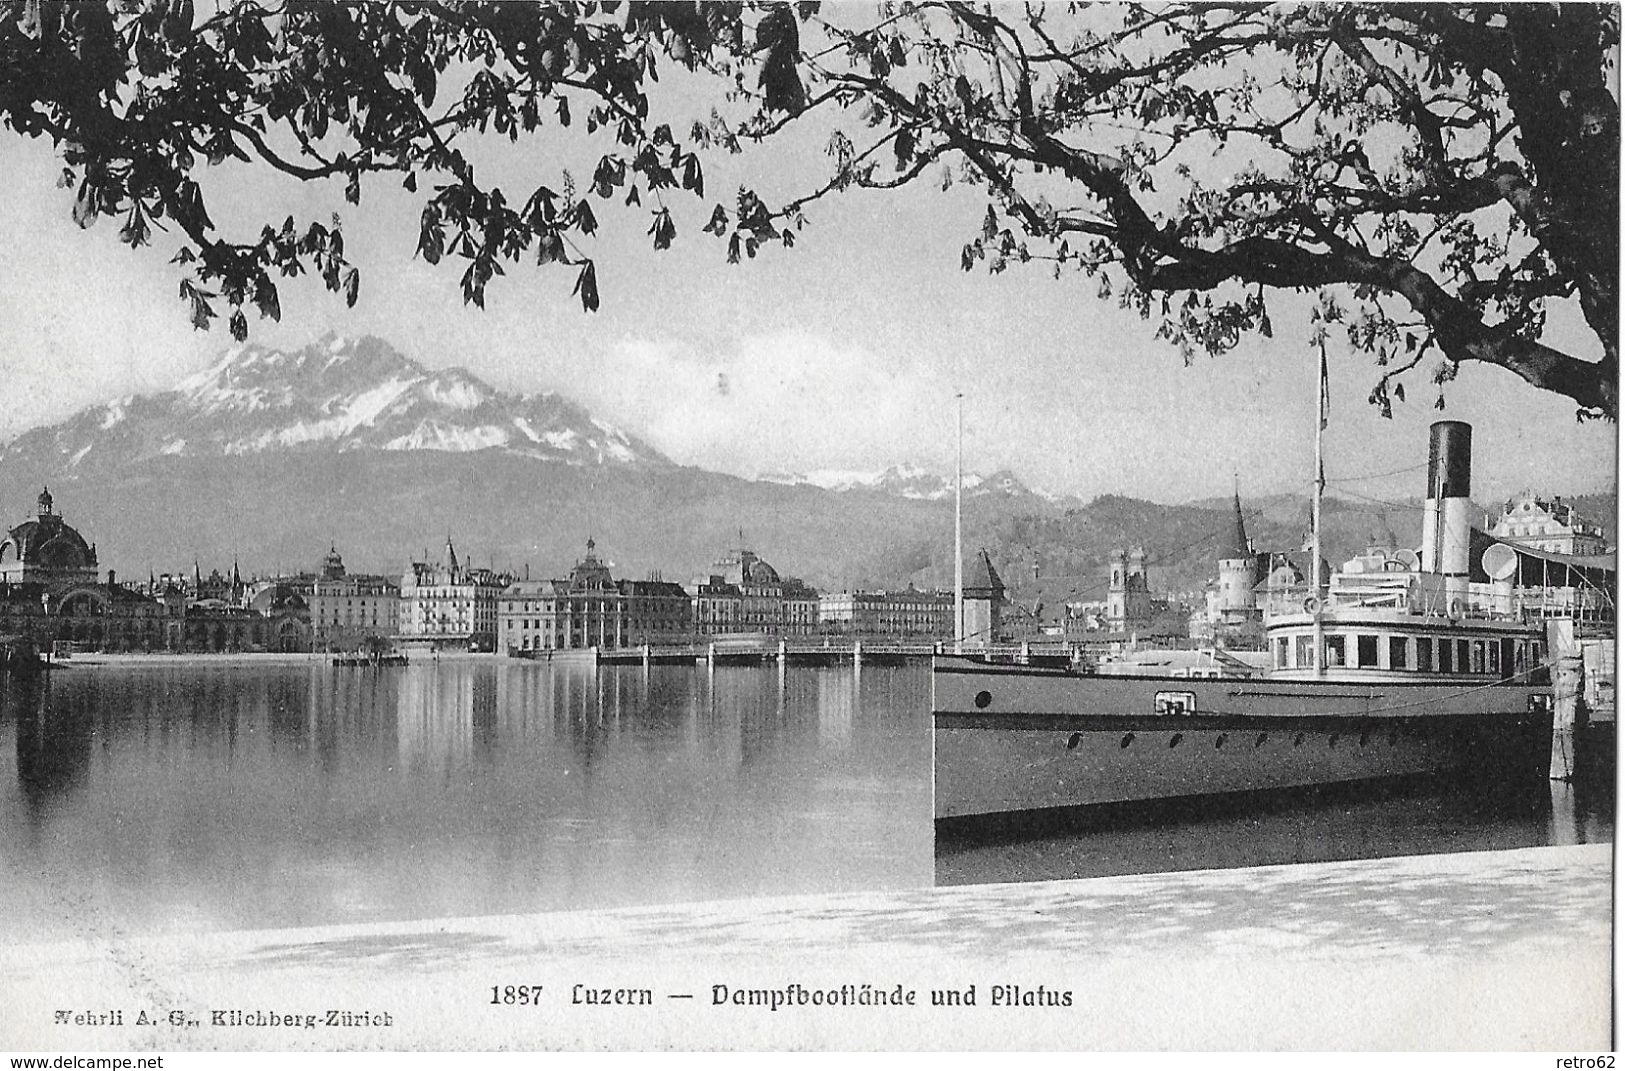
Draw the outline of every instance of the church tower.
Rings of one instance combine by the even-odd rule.
[[[1127,554],[1122,548],[1113,550],[1109,559],[1110,570],[1108,583],[1106,616],[1108,629],[1122,632],[1126,615],[1127,571]]]

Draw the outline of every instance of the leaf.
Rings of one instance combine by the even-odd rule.
[[[805,92],[795,66],[799,49],[799,31],[794,16],[788,7],[779,7],[772,10],[760,20],[757,26],[756,42],[757,50],[766,52],[759,78],[759,88],[764,92],[764,104],[769,111],[780,110],[797,115],[805,108]]]
[[[280,310],[279,295],[275,285],[268,276],[261,275],[254,285],[253,300],[261,315],[274,321],[280,321]]]
[[[975,97],[968,79],[965,75],[961,74],[955,78],[953,89],[964,108],[968,111],[974,106]]]
[[[236,309],[232,314],[229,320],[229,329],[232,336],[236,341],[241,342],[246,340],[248,333],[248,326],[246,318],[240,309]]]
[[[416,192],[417,186],[417,177],[415,172],[409,172],[403,181],[403,188],[410,192]]]
[[[444,252],[444,235],[438,211],[432,202],[424,207],[420,231],[420,238],[417,251],[428,264],[437,264]]]
[[[915,137],[911,128],[904,127],[899,132],[894,144],[894,150],[896,157],[896,167],[899,172],[906,170],[911,160],[915,143]]]
[[[703,229],[706,232],[713,233],[720,238],[727,231],[728,215],[724,206],[717,204],[709,221]]]
[[[72,211],[72,219],[82,229],[88,228],[94,223],[98,213],[96,202],[97,192],[88,177],[80,184]]]
[[[580,295],[584,311],[594,312],[598,310],[600,302],[597,288],[594,262],[589,259],[583,263],[581,271],[578,275],[573,292]]]
[[[1396,383],[1394,387],[1393,394],[1396,399],[1402,402],[1405,401],[1405,390],[1402,383]]]
[[[577,203],[575,224],[582,233],[589,236],[595,234],[598,224],[596,218],[589,205],[585,200]]]
[[[727,255],[727,263],[731,265],[737,265],[740,261],[741,241],[739,233],[735,232],[730,238]]]
[[[653,219],[648,234],[652,236],[654,249],[658,251],[669,249],[672,241],[675,236],[675,228],[668,210],[663,209],[653,214]]]
[[[567,261],[562,239],[556,231],[549,230],[542,233],[538,243],[538,254],[537,261],[538,265]]]
[[[344,277],[343,290],[347,307],[354,307],[357,301],[359,292],[359,271],[355,268],[350,268]]]

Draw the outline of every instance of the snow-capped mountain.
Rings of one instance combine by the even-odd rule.
[[[816,470],[805,473],[763,473],[758,478],[765,481],[790,485],[810,485],[840,492],[858,491],[879,492],[916,500],[939,501],[953,498],[954,485],[953,476],[938,474],[914,464],[904,463],[876,472],[845,470]],[[967,496],[998,494],[1013,496],[1032,496],[1054,504],[1063,501],[1062,497],[1028,486],[1009,470],[1000,470],[990,475],[965,474],[964,489]]]
[[[84,410],[60,424],[32,430],[0,449],[0,463],[55,467],[68,472],[159,457],[241,456],[318,447],[328,451],[374,450],[461,453],[486,450],[567,463],[669,467],[672,463],[653,448],[555,393],[516,395],[497,390],[460,367],[433,371],[395,351],[375,336],[352,339],[329,335],[303,348],[288,352],[249,344],[230,348],[210,367],[182,381],[172,391],[123,398]]]

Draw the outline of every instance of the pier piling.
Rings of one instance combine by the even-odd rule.
[[[1576,766],[1575,748],[1578,738],[1579,697],[1582,689],[1582,655],[1575,641],[1573,621],[1553,619],[1546,622],[1548,656],[1552,663],[1553,715],[1552,744],[1549,777],[1553,780],[1568,782],[1573,779]]]

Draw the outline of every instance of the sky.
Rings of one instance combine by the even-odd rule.
[[[1272,295],[1273,339],[1250,338],[1233,352],[1186,366],[1150,323],[1097,297],[1094,281],[1017,265],[998,277],[959,269],[960,246],[978,229],[985,203],[963,186],[852,193],[811,207],[797,246],[729,267],[723,242],[700,232],[713,203],[748,178],[772,201],[804,191],[828,172],[821,140],[811,135],[773,152],[706,158],[708,200],[671,199],[680,234],[669,252],[649,250],[647,209],[602,205],[600,234],[582,247],[597,258],[602,310],[588,315],[571,294],[572,270],[519,267],[489,286],[484,311],[462,304],[458,260],[432,267],[413,257],[421,200],[386,176],[367,182],[361,206],[346,205],[339,183],[309,183],[228,163],[204,178],[215,220],[254,235],[262,223],[344,217],[347,253],[363,272],[356,308],[306,281],[283,284],[281,323],[251,319],[252,341],[291,349],[329,332],[378,335],[428,367],[462,366],[507,391],[560,391],[682,462],[744,476],[832,469],[874,471],[904,462],[951,474],[954,461],[954,394],[965,392],[965,466],[976,473],[1008,468],[1032,486],[1063,495],[1125,494],[1169,503],[1229,494],[1237,480],[1244,496],[1308,490],[1312,476],[1316,359],[1308,344],[1307,295]],[[0,441],[124,394],[161,391],[212,362],[231,341],[223,325],[196,333],[177,294],[176,239],[162,234],[140,252],[120,246],[110,219],[82,232],[71,220],[72,191],[54,187],[60,166],[47,143],[4,135],[0,152],[0,332]],[[1617,427],[1575,420],[1573,404],[1496,369],[1465,363],[1438,413],[1427,376],[1412,374],[1409,400],[1386,421],[1364,400],[1378,378],[1374,365],[1337,342],[1331,351],[1333,421],[1327,433],[1327,472],[1334,489],[1385,500],[1422,494],[1429,422],[1447,417],[1475,425],[1475,493],[1501,496],[1525,486],[1562,494],[1614,487]],[[576,140],[480,146],[475,165],[514,190],[557,180],[561,166],[589,176],[597,154]],[[1576,315],[1554,315],[1549,337],[1595,347]],[[702,114],[678,98],[672,118]]]

